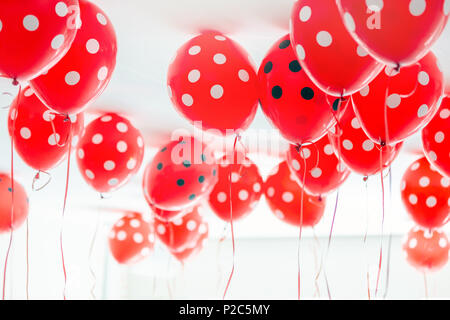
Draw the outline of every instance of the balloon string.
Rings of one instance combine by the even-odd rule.
[[[426,273],[427,272],[423,271],[423,277],[424,285],[425,297],[428,301],[429,297],[428,288],[428,283]]]
[[[29,299],[29,217],[27,217],[26,222],[26,297],[28,301]]]
[[[383,239],[384,231],[385,209],[385,195],[383,173],[383,160],[382,162],[383,148],[386,146],[382,146],[380,149],[380,175],[382,194],[382,211],[381,232],[381,239],[380,248],[379,259],[377,276],[375,292],[375,298],[377,295],[379,286],[379,282],[380,278],[382,265],[383,251]]]
[[[383,297],[385,299],[386,299],[388,292],[389,287],[390,271],[391,258],[392,238],[392,230],[391,228],[389,232],[388,251],[387,257],[386,276],[385,291]],[[392,167],[389,167],[389,192],[390,206],[390,210],[392,210]]]
[[[60,233],[60,247],[62,266],[64,277],[63,297],[65,301],[66,299],[67,276],[64,254],[63,245],[63,236],[64,218],[66,209],[68,193],[69,185],[70,170],[70,166],[72,143],[72,124],[70,124],[69,141],[68,159],[67,164],[66,179],[64,199],[63,207],[62,212],[62,217]]]
[[[52,128],[53,134],[53,136],[55,140],[56,145],[59,147],[65,147],[69,141],[69,139],[72,140],[72,123],[68,115],[65,115],[63,121],[65,122],[70,121],[70,129],[68,134],[63,144],[60,144],[59,141],[61,140],[56,138],[59,136],[56,131],[56,127],[55,126],[52,118],[50,118],[50,123]],[[63,116],[63,115],[57,113],[53,113],[53,115],[58,116]]]
[[[228,227],[228,223],[225,223],[222,236],[219,238],[218,243],[217,253],[216,257],[217,269],[218,276],[217,283],[216,291],[219,292],[222,278],[222,270],[220,262],[220,255],[224,241],[226,237],[227,227]]]
[[[306,175],[306,168],[307,164],[306,161],[306,157],[304,154],[302,146],[300,144],[299,149],[299,153],[300,155],[303,159],[303,174],[302,181],[301,200],[300,205],[301,203],[300,213],[299,230],[297,248],[297,264],[298,274],[297,278],[298,286],[298,300],[302,299],[301,298],[301,242],[303,225],[304,195],[304,190]]]
[[[89,252],[88,256],[89,270],[90,274],[93,279],[93,282],[90,290],[91,296],[94,300],[96,299],[95,292],[96,285],[97,279],[93,266],[92,258],[97,236],[100,223],[100,212],[99,209],[97,212],[97,216],[95,230],[91,240]],[[103,199],[102,197],[99,198]]]
[[[371,300],[370,285],[370,281],[369,272],[368,270],[366,274],[367,282],[367,288],[368,296],[368,300]]]
[[[315,279],[314,277],[315,289],[316,291],[315,296],[317,293],[318,298],[320,298],[320,290],[318,282],[320,275],[322,271],[323,265],[323,255],[321,252],[320,257],[320,264],[317,269]],[[321,251],[320,241],[319,240],[316,234],[315,229],[313,226],[313,235],[315,243],[315,247],[314,248],[320,251]],[[316,251],[314,251],[315,253],[315,259],[316,257]]]
[[[39,191],[43,189],[51,182],[52,178],[51,174],[47,172],[41,170],[37,172],[33,179],[32,184],[32,191]],[[41,179],[41,175],[43,174],[47,176],[47,178],[43,185],[36,187],[37,182]]]

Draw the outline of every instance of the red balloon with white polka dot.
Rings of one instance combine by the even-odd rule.
[[[370,140],[362,129],[360,123],[351,107],[346,109],[342,115],[338,125],[337,125],[330,131],[328,136],[339,159],[354,172],[367,177],[375,174],[389,167],[399,154],[403,143],[401,142],[394,146],[388,145],[382,147]]]
[[[300,63],[313,82],[326,93],[339,97],[351,95],[364,87],[371,82],[382,69],[382,64],[373,59],[366,50],[357,44],[345,28],[338,9],[335,0],[297,0],[294,5],[291,13],[290,28],[291,39]]]
[[[260,87],[260,98],[262,109],[273,126],[278,129],[284,138],[294,144],[302,144],[314,142],[326,134],[327,130],[336,122],[333,113],[340,105],[336,99],[329,99],[309,78],[300,65],[295,54],[288,34],[277,41],[271,48],[263,60],[258,72],[258,76]]]
[[[15,99],[10,108],[8,122],[8,129],[11,136],[14,141],[14,148],[24,162],[31,167],[39,171],[46,171],[56,166],[62,161],[69,151],[70,143],[75,147],[84,127],[84,116],[82,113],[68,117],[54,112],[45,107],[30,87],[25,87]]]
[[[57,63],[68,52],[77,32],[77,26],[76,22],[79,18],[80,9],[78,0],[48,0],[44,1],[36,0],[1,0],[0,5],[0,74],[20,82],[29,81]]]
[[[295,146],[291,145],[287,155],[288,160],[287,162],[297,182],[305,188],[305,190],[314,195],[324,195],[335,190],[345,182],[351,172],[336,156],[327,135],[313,144],[299,148]]]
[[[403,245],[403,249],[406,253],[406,258],[409,264],[421,271],[437,271],[447,264],[450,250],[450,245],[447,237],[444,232],[436,230],[431,231],[425,230],[415,227],[408,234],[406,240]]]
[[[257,81],[256,73],[247,53],[241,46],[228,37],[220,33],[210,31],[201,34],[191,39],[177,50],[176,55],[169,67],[167,80],[169,95],[178,111],[197,126],[204,130],[211,129],[220,130],[216,133],[231,135],[235,130],[248,128],[255,116],[258,104]]]
[[[277,166],[270,174],[267,179],[264,186],[264,191],[267,202],[270,208],[276,217],[286,223],[295,226],[313,227],[320,222],[325,210],[326,202],[324,197],[311,195],[303,189],[298,184],[294,175],[290,170],[286,161],[284,161]],[[303,210],[302,207],[302,192],[303,194]]]
[[[450,0],[435,0],[431,1],[421,0],[396,0],[392,1],[374,0],[336,0],[347,29],[358,42],[367,49],[370,54],[385,64],[389,64],[394,67],[399,66],[411,65],[419,60],[427,53],[443,31],[447,22],[450,11]]]
[[[187,260],[192,258],[196,255],[203,249],[208,238],[208,229],[205,233],[201,234],[200,238],[195,242],[194,242],[186,248],[180,251],[170,251],[173,256],[182,264],[184,264]]]
[[[444,78],[438,60],[431,51],[417,64],[401,68],[399,72],[387,66],[368,86],[352,96],[354,104],[354,110],[363,129],[371,140],[379,144],[383,142],[393,145],[405,139],[424,127],[432,118],[439,107],[439,103],[444,91]]]
[[[153,250],[155,238],[153,229],[150,218],[139,213],[130,212],[115,223],[109,235],[109,246],[112,254],[118,263],[125,264],[130,264],[138,262],[148,256]]]
[[[8,232],[12,229],[16,229],[20,227],[26,219],[28,215],[29,206],[28,199],[26,192],[22,185],[15,180],[14,181],[14,185],[9,174],[4,173],[0,173],[0,233]],[[13,189],[14,187],[14,201],[12,195]]]
[[[401,184],[401,196],[404,204],[407,210],[415,222],[422,227],[429,229],[441,227],[449,221],[450,217],[450,179],[441,175],[427,160],[424,156],[410,165],[403,176]]]
[[[137,173],[142,163],[144,152],[144,141],[140,132],[132,124],[129,120],[115,113],[107,113],[94,120],[86,126],[85,131],[79,142],[77,152],[77,161],[79,169],[85,181],[97,191],[101,193],[106,193],[117,189],[128,181],[133,174]]]
[[[237,162],[228,163],[226,155],[220,162],[219,166],[218,181],[209,196],[209,204],[214,213],[221,219],[225,221],[238,220],[243,218],[252,212],[258,203],[262,193],[263,180],[256,165],[252,161],[246,157]]]
[[[449,151],[450,140],[449,142],[450,134],[450,123],[449,119],[450,113],[450,97],[443,98],[443,100],[440,108],[437,113],[427,126],[422,131],[422,139],[424,151],[427,158],[443,175],[450,177],[450,156]]]
[[[75,114],[81,112],[96,98],[101,94],[108,84],[114,70],[116,62],[117,45],[115,32],[111,22],[107,16],[101,9],[91,2],[86,0],[79,0],[81,13],[79,24],[79,29],[69,51],[57,64],[46,73],[31,81],[30,84],[42,101],[51,109],[62,114]]]

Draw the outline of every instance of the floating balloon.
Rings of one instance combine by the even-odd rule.
[[[75,147],[84,127],[84,115],[80,114],[68,117],[54,112],[45,107],[30,87],[25,87],[15,99],[10,108],[8,120],[8,129],[11,136],[14,141],[14,148],[27,165],[39,171],[46,171],[54,167],[62,161],[69,151],[70,141]]]
[[[435,230],[430,232],[430,231],[423,230],[416,227],[411,230],[403,246],[403,248],[406,253],[408,263],[422,271],[435,271],[446,265],[449,256],[450,246],[445,233]]]
[[[360,90],[370,83],[382,69],[382,64],[370,57],[366,51],[354,41],[345,28],[334,0],[299,0],[294,5],[291,16],[290,34],[292,42],[301,65],[314,83],[325,92],[334,96],[341,97],[350,95]]]
[[[157,218],[155,221],[155,226],[156,234],[160,241],[172,252],[180,252],[186,249],[195,247],[195,245],[202,235],[208,232],[208,227],[206,222],[204,222],[202,216],[198,213],[199,208],[197,207],[192,209],[192,211],[185,215],[172,221],[166,222],[159,221]]]
[[[212,151],[207,148],[202,142],[190,137],[184,137],[178,141],[173,141],[168,144],[158,151],[156,155],[146,168],[143,183],[144,194],[148,203],[163,210],[175,211],[179,211],[193,206],[210,193],[217,180],[217,168]]]
[[[301,197],[303,191],[303,210],[302,225],[305,227],[314,227],[321,219],[325,209],[326,202],[324,197],[313,196],[302,189],[291,172],[286,162],[282,162],[274,169],[265,182],[264,190],[267,202],[270,208],[277,218],[291,225],[300,226],[301,218]]]
[[[285,139],[296,145],[314,142],[325,134],[330,127],[336,122],[333,113],[338,113],[339,99],[332,99],[330,103],[327,96],[311,81],[302,68],[299,63],[290,42],[288,34],[277,41],[268,52],[263,60],[258,72],[260,99],[263,111],[274,127],[278,129]]]
[[[228,37],[216,32],[206,32],[193,38],[179,48],[174,59],[169,68],[167,80],[169,95],[177,110],[189,120],[203,129],[217,129],[223,134],[235,134],[234,130],[246,130],[253,120],[258,106],[257,77],[248,55],[242,47]]]
[[[16,229],[20,227],[26,219],[28,215],[29,204],[28,203],[28,198],[25,189],[16,180],[13,185],[11,177],[8,174],[0,173],[0,233],[8,232],[12,229]],[[14,187],[14,202],[11,195]]]
[[[201,234],[198,240],[191,245],[181,251],[170,251],[173,256],[179,261],[183,264],[184,264],[187,259],[191,258],[200,252],[203,248],[208,237],[208,229],[205,233]],[[207,224],[205,224],[206,226],[207,228]]]
[[[439,174],[430,164],[424,156],[410,165],[403,176],[401,184],[401,194],[403,202],[407,210],[416,223],[421,226],[428,229],[437,228],[447,223],[450,217],[449,203],[450,195],[450,179]]]
[[[142,163],[144,152],[144,142],[141,133],[133,126],[129,120],[115,113],[106,113],[93,121],[86,127],[85,132],[78,143],[77,158],[78,167],[85,181],[97,191],[101,193],[109,192],[117,189],[128,181],[133,174],[137,173]]]
[[[173,211],[160,209],[154,206],[149,203],[149,205],[157,219],[163,222],[167,222],[181,217],[190,211],[188,210],[190,209],[186,209],[179,211]]]
[[[331,143],[326,135],[317,142],[309,146],[299,148],[295,146],[291,145],[287,155],[287,162],[297,182],[309,193],[315,195],[324,195],[335,190],[344,183],[350,173],[346,166],[335,156]],[[303,185],[303,177],[305,174],[304,183]],[[306,173],[305,170],[305,161],[306,163]]]
[[[359,92],[353,95],[354,110],[364,130],[371,140],[377,143],[384,143],[393,145],[405,139],[425,126],[434,115],[439,107],[439,100],[443,94],[444,84],[443,75],[439,67],[436,57],[430,52],[416,65],[402,68],[399,72],[387,67],[382,73],[366,87]]]
[[[431,1],[417,0],[373,1],[349,0],[336,0],[345,25],[353,37],[362,47],[366,48],[371,55],[380,61],[393,67],[411,65],[424,57],[441,34],[447,22],[450,9],[450,4],[448,0],[435,0]]]
[[[344,162],[346,166],[356,173],[367,177],[376,174],[382,169],[388,168],[396,158],[400,151],[403,143],[401,142],[393,146],[387,145],[382,147],[370,140],[362,129],[360,124],[352,108],[347,108],[344,112],[338,124],[330,132],[328,136],[339,159]]]
[[[422,131],[422,140],[425,154],[428,160],[444,175],[450,178],[450,157],[449,153],[450,123],[450,97],[448,97],[443,99],[441,106],[436,115]]]
[[[64,57],[52,68],[46,73],[31,81],[30,84],[42,101],[51,109],[62,114],[77,114],[83,110],[96,98],[101,94],[108,84],[115,68],[117,47],[115,34],[112,24],[104,12],[94,4],[86,0],[79,0],[82,24],[70,49]]]
[[[150,219],[148,219],[139,213],[130,212],[115,223],[109,235],[109,245],[112,255],[118,263],[125,264],[130,264],[138,262],[149,255],[153,250],[155,238]]]
[[[57,63],[68,51],[75,37],[80,10],[78,0],[48,0],[44,1],[34,0],[1,0],[0,5],[0,74],[19,82],[29,81]]]
[[[220,218],[225,221],[235,221],[243,218],[249,214],[257,205],[262,193],[263,180],[256,165],[251,160],[246,157],[241,162],[235,163],[227,163],[226,156],[220,162],[218,173],[218,181],[209,195],[209,204],[214,213]]]

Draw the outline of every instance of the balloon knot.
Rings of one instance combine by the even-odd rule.
[[[386,141],[381,141],[380,143],[381,147],[385,147],[386,145]]]
[[[364,176],[363,179],[364,182],[367,182],[368,178],[368,176]]]
[[[13,85],[15,86],[19,85],[19,83],[17,79],[15,77],[12,82]]]

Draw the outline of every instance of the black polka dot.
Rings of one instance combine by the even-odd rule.
[[[340,106],[340,98],[337,98],[333,103],[332,108],[334,111],[338,111],[338,110]]]
[[[273,98],[278,99],[280,99],[282,95],[282,88],[279,86],[274,86],[272,89],[272,94]]]
[[[186,182],[182,179],[178,179],[177,181],[177,185],[179,186],[183,186],[185,183]]]
[[[272,70],[273,66],[272,62],[270,61],[269,61],[265,64],[264,69],[264,73],[266,73],[266,74],[270,72]]]
[[[191,162],[187,160],[185,160],[184,159],[183,164],[186,168],[189,168],[191,166]]]
[[[163,167],[163,163],[159,162],[161,163],[158,163],[157,168],[159,170],[161,170]]]
[[[195,199],[196,195],[195,197],[195,194],[191,194],[190,196],[189,194],[189,200],[191,200]]]
[[[298,72],[302,69],[298,61],[299,60],[294,60],[289,63],[289,67],[290,71],[294,72]]]
[[[309,87],[304,87],[301,91],[301,95],[303,99],[308,100],[309,100],[313,99],[314,95],[314,90]]]
[[[290,44],[290,40],[284,40],[279,44],[279,48],[282,49],[284,49],[288,48]]]

